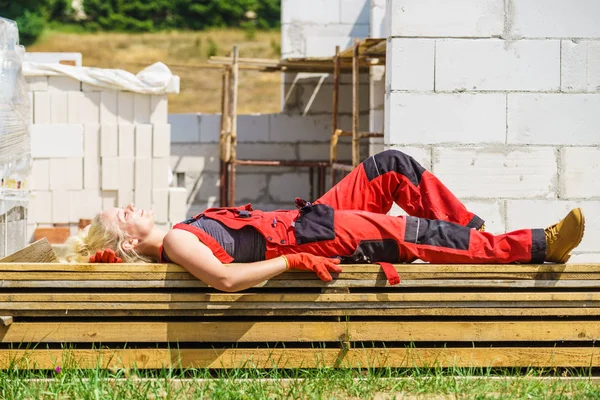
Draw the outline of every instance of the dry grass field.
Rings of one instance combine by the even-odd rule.
[[[83,56],[83,64],[87,66],[124,69],[134,73],[159,60],[169,66],[173,73],[181,77],[181,93],[169,97],[169,113],[189,113],[193,112],[214,113],[220,111],[221,81],[220,70],[202,69],[188,66],[206,62],[210,55],[228,55],[234,44],[238,45],[241,57],[280,58],[280,31],[257,32],[253,39],[242,30],[227,30],[221,29],[196,32],[168,32],[137,34],[115,33],[72,33],[49,31],[35,44],[28,47],[26,51],[63,52],[80,52]],[[240,87],[238,109],[240,113],[261,113],[276,112],[280,111],[281,86],[281,74],[243,71],[240,75]]]

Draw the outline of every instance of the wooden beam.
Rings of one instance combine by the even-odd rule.
[[[59,258],[46,238],[43,238],[8,256],[0,259],[0,263],[11,263],[15,262],[24,263],[59,263]]]

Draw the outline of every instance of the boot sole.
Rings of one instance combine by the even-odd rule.
[[[566,263],[571,257],[571,256],[570,252],[578,246],[581,242],[584,234],[585,228],[585,217],[582,211],[581,213],[581,229],[579,233],[579,238],[577,242],[556,262],[559,263]]]

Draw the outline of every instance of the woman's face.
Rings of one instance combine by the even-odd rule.
[[[107,219],[109,223],[114,223],[124,232],[128,234],[129,238],[141,241],[146,237],[147,237],[154,227],[154,212],[151,210],[137,209],[134,204],[130,204],[121,208],[113,208],[103,211],[103,215]]]

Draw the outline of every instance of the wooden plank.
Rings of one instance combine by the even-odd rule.
[[[147,342],[151,343],[210,342],[262,343],[267,342],[334,342],[345,341],[444,342],[485,342],[574,341],[597,341],[600,337],[600,324],[595,321],[574,321],[436,321],[366,321],[319,322],[311,321],[262,322],[246,321],[189,322],[18,322],[0,329],[0,342],[5,343],[90,343]]]
[[[600,367],[600,348],[578,347],[567,348],[551,347],[506,347],[502,348],[429,348],[345,349],[294,349],[290,348],[250,349],[79,349],[72,350],[38,349],[0,349],[0,368],[39,369],[53,369],[58,366],[65,368],[137,368],[141,369],[178,368],[204,368],[219,369],[242,368],[311,368],[324,367],[359,368],[471,367]]]
[[[27,263],[58,263],[59,259],[52,247],[47,239],[43,238],[6,257],[0,259],[0,263],[10,263],[14,262]]]

